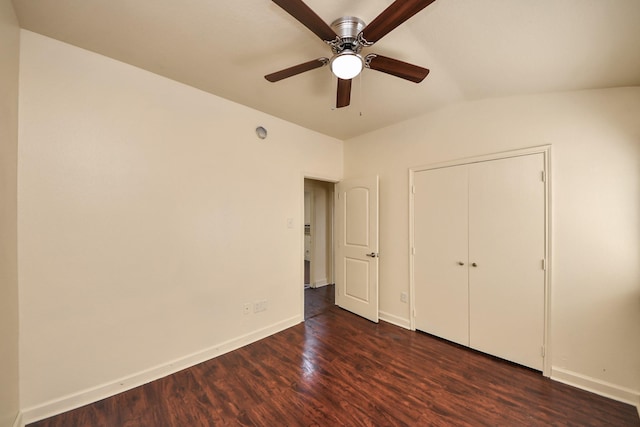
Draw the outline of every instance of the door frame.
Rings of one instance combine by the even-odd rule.
[[[544,211],[545,219],[545,240],[544,303],[544,322],[543,345],[543,374],[546,378],[551,376],[551,341],[550,337],[551,323],[551,270],[552,266],[551,223],[551,145],[538,146],[470,157],[418,166],[409,169],[409,260],[410,328],[415,331],[415,279],[414,274],[415,252],[415,243],[414,238],[415,220],[414,203],[415,185],[414,181],[416,173],[429,170],[462,165],[536,154],[543,154],[544,162],[545,207]]]
[[[333,190],[335,195],[335,185],[340,181],[330,177],[303,172],[301,175],[299,193],[301,196],[299,217],[301,220],[301,227],[297,227],[300,233],[299,238],[300,246],[298,252],[299,280],[298,283],[300,307],[300,322],[305,322],[305,296],[303,282],[304,284],[304,256],[305,240],[304,226],[305,202],[304,198],[305,188],[305,180],[311,180],[324,182],[328,184],[333,184]],[[327,262],[330,263],[330,277],[327,277],[329,284],[335,283],[335,204],[333,196],[330,201],[331,203],[331,215],[330,219],[331,229],[330,255],[328,257]],[[313,270],[313,261],[311,267]],[[309,280],[312,281],[312,275]],[[313,255],[313,248],[311,252]]]
[[[309,260],[310,264],[309,271],[309,286],[313,288],[314,268],[315,261],[313,263],[315,253],[314,246],[314,236],[313,236],[315,225],[315,188],[307,189],[305,185],[304,194],[304,198],[308,193],[310,197],[309,204],[309,218],[310,234],[309,234],[311,242],[309,250]],[[305,207],[303,217],[303,225],[305,229],[304,236],[305,243],[305,247],[303,250],[303,255],[306,251],[306,208],[307,210],[306,199],[305,201]]]

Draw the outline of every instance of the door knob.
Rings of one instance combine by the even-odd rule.
[[[477,267],[477,263],[473,262],[471,265],[474,267]]]
[[[378,257],[378,254],[374,252],[370,253],[365,255],[368,257],[374,258]]]
[[[463,266],[464,266],[464,262],[460,261],[459,260],[458,265]]]

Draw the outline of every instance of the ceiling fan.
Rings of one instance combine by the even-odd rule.
[[[271,0],[296,19],[329,45],[333,53],[331,58],[322,57],[269,74],[264,77],[269,81],[276,82],[329,64],[332,72],[338,79],[336,105],[338,109],[350,105],[352,79],[361,72],[363,67],[382,72],[417,83],[421,82],[430,73],[427,69],[398,60],[373,53],[362,56],[361,52],[364,47],[369,47],[417,13],[436,0],[396,0],[367,26],[360,18],[348,16],[339,18],[329,25],[301,0]]]

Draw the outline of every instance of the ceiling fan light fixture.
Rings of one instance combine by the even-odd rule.
[[[265,75],[267,81],[274,82],[325,66],[329,64],[333,75],[338,78],[336,100],[336,108],[347,107],[350,103],[352,79],[360,74],[365,67],[419,84],[430,73],[428,69],[372,53],[364,57],[360,54],[363,48],[371,46],[383,37],[436,0],[395,0],[367,26],[359,17],[345,16],[336,19],[330,26],[302,0],[271,0],[306,27],[330,47],[333,54],[332,59],[320,58]]]
[[[344,80],[349,80],[359,75],[363,68],[364,62],[362,57],[354,52],[349,50],[345,50],[340,53],[333,56],[331,59],[330,65],[332,73],[337,77]]]

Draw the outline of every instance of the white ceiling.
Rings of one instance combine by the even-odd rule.
[[[368,69],[354,80],[351,107],[334,110],[336,83],[327,66],[275,83],[268,83],[263,75],[320,57],[330,57],[330,48],[301,24],[269,0],[13,0],[16,12],[23,28],[111,57],[337,138],[347,139],[459,101],[544,92],[640,85],[640,0],[438,0],[367,50],[429,68],[432,72],[422,83],[417,84]],[[393,0],[304,0],[327,24],[342,16],[356,16],[368,23],[388,6]]]

